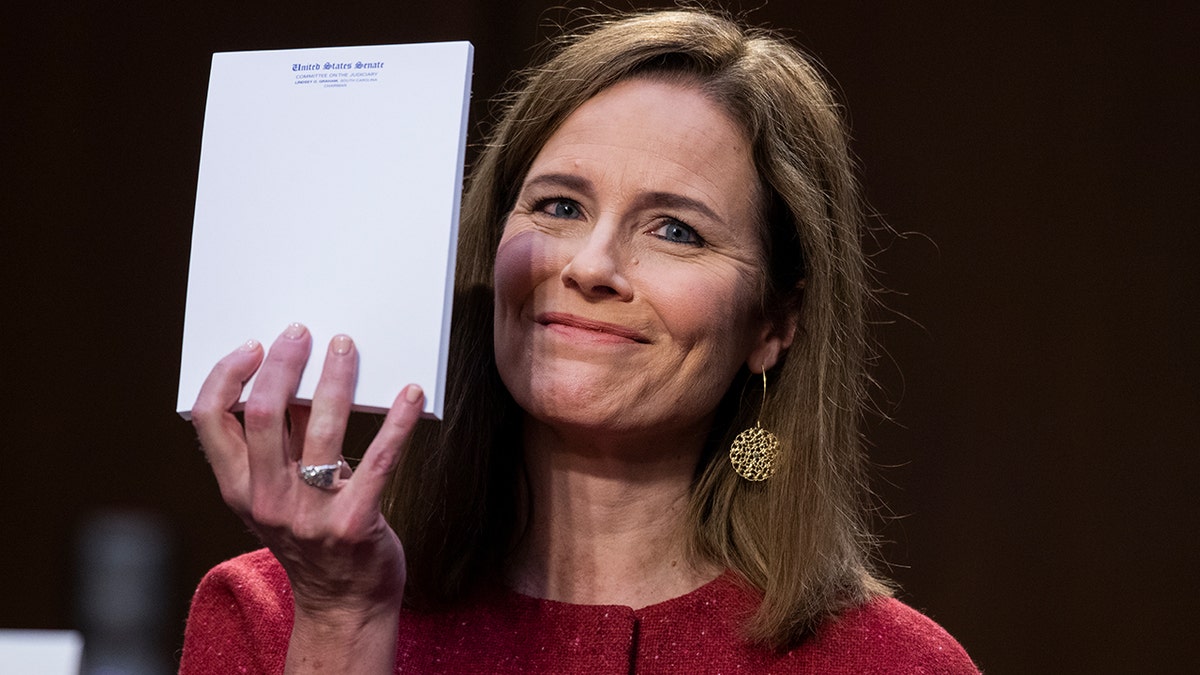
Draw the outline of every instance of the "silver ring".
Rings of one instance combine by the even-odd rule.
[[[335,464],[313,465],[299,465],[299,476],[307,485],[326,490],[332,489],[334,484],[335,477],[339,474],[344,462],[339,459]]]

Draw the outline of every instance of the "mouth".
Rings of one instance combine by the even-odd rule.
[[[548,328],[555,328],[579,331],[585,331],[595,334],[595,337],[607,337],[644,344],[650,344],[650,339],[636,330],[622,325],[592,320],[566,313],[554,312],[547,312],[535,316],[535,322]]]

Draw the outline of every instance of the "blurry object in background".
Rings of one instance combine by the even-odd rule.
[[[171,549],[167,526],[162,518],[147,513],[114,511],[103,511],[86,518],[77,540],[77,587],[76,604],[77,622],[86,639],[82,672],[86,675],[156,675],[174,672],[163,637],[163,628],[167,618],[170,592],[168,573]]]
[[[23,630],[0,630],[0,670],[6,675],[76,675],[80,672],[81,654],[83,647],[83,638],[77,631]]]

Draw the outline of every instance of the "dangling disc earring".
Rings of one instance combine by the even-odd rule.
[[[730,461],[735,471],[745,479],[757,482],[771,477],[777,470],[778,449],[780,444],[776,436],[761,426],[761,421],[757,420],[755,426],[740,433],[731,444]],[[765,407],[766,385],[766,368],[762,373],[764,386],[763,395],[763,404]]]

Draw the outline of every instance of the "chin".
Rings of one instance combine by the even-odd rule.
[[[629,396],[607,378],[589,377],[583,374],[565,377],[560,373],[556,376],[543,375],[530,377],[519,383],[506,382],[516,402],[529,415],[548,424],[563,424],[575,427],[594,429],[614,428],[630,421]]]

